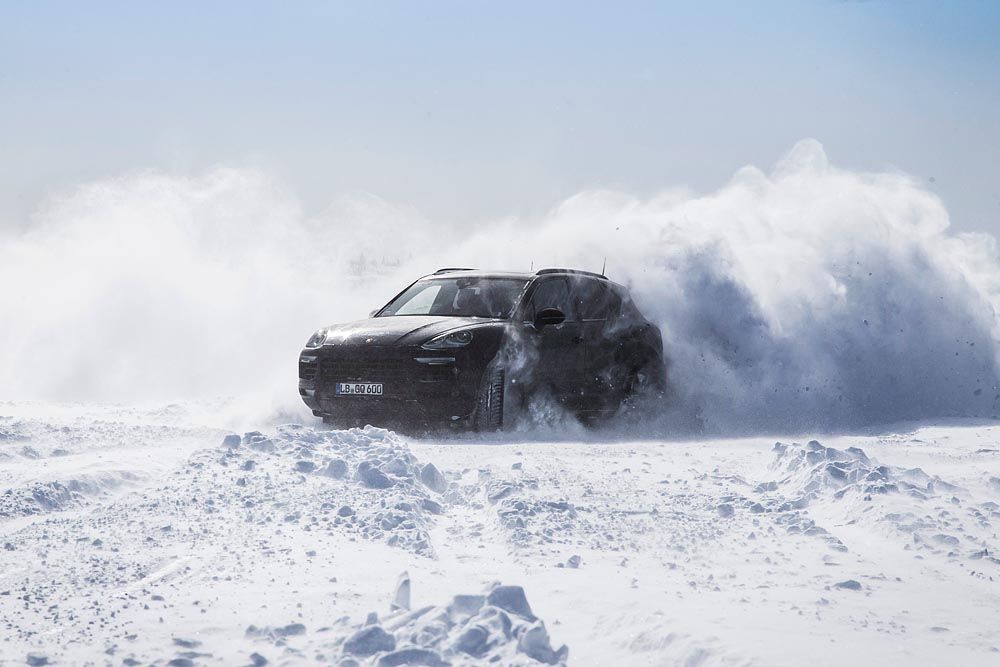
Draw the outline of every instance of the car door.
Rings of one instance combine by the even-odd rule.
[[[536,389],[550,389],[559,402],[565,403],[576,395],[581,380],[582,350],[582,335],[580,323],[573,309],[572,294],[573,286],[568,276],[551,276],[538,281],[529,296],[524,313],[525,339],[529,352],[530,374],[529,381],[533,383]],[[546,308],[556,308],[567,317],[563,323],[536,329],[532,323],[537,313]]]
[[[615,366],[619,343],[615,325],[621,306],[621,299],[605,282],[588,276],[573,279],[572,308],[578,319],[581,374],[585,376],[581,383],[581,409],[589,411],[602,411],[613,409],[617,404],[617,397],[620,392],[621,374]]]

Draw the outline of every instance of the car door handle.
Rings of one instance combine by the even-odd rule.
[[[582,343],[584,339],[583,337],[578,335],[573,337],[572,340],[574,343],[578,344]]]

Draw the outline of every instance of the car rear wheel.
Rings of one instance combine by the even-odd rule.
[[[663,364],[654,358],[646,357],[644,361],[636,364],[630,368],[625,382],[621,407],[621,412],[627,414],[633,414],[640,410],[641,404],[660,399],[665,396],[667,387],[666,369]]]

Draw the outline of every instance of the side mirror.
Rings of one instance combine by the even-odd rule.
[[[378,313],[380,309],[376,309],[371,311],[368,313],[368,318],[373,318]]]
[[[563,323],[566,319],[564,313],[556,308],[545,308],[537,313],[533,323],[535,328],[539,330],[549,325],[558,325]]]

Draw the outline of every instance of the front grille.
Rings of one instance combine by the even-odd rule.
[[[398,350],[382,348],[365,348],[334,352],[323,356],[320,361],[318,379],[319,388],[324,392],[333,393],[335,382],[370,382],[383,384],[384,396],[401,396],[417,392],[421,386],[440,383],[453,384],[457,378],[457,371],[453,365],[442,366],[422,364],[416,361],[412,350]]]
[[[412,373],[411,367],[418,365],[412,358],[406,359],[395,358],[389,355],[383,355],[367,357],[330,358],[322,358],[321,369],[324,382],[347,381],[384,382],[408,378]]]

